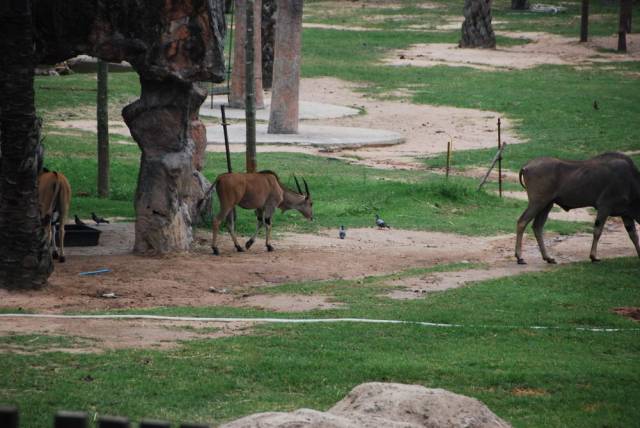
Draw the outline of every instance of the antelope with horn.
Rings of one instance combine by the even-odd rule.
[[[307,182],[303,179],[305,191],[303,192],[296,177],[294,176],[298,192],[289,189],[282,185],[276,173],[269,171],[263,171],[256,173],[227,173],[219,175],[209,191],[215,188],[220,204],[220,211],[213,217],[212,228],[212,250],[214,255],[219,255],[219,250],[217,246],[217,237],[221,221],[226,218],[226,224],[237,251],[241,253],[245,249],[239,244],[235,232],[235,226],[234,209],[236,205],[246,209],[255,209],[257,220],[256,233],[245,243],[245,248],[249,249],[253,244],[258,233],[263,225],[266,229],[266,247],[269,252],[275,250],[270,242],[271,238],[272,217],[276,209],[280,208],[283,212],[293,209],[298,210],[306,219],[313,220],[313,204]]]

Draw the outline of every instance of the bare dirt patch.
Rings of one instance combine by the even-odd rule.
[[[548,64],[583,66],[600,62],[620,62],[640,60],[640,34],[628,34],[628,53],[623,55],[612,52],[616,47],[617,37],[596,37],[586,43],[579,43],[576,38],[564,37],[547,33],[527,32],[520,33],[502,32],[503,36],[530,40],[528,44],[491,49],[463,49],[454,44],[439,43],[414,45],[406,49],[395,51],[383,61],[388,64],[399,66],[431,67],[439,65],[472,67],[483,70],[500,70],[525,69]]]
[[[614,308],[613,311],[614,312],[618,314],[632,319],[636,321],[640,321],[640,308],[638,307],[621,307],[617,308]]]
[[[180,341],[189,340],[218,338],[241,334],[247,331],[252,324],[240,322],[222,323],[183,321],[150,320],[68,319],[57,319],[17,318],[3,318],[0,324],[0,336],[25,335],[70,336],[86,340],[76,340],[66,346],[45,347],[47,352],[55,351],[77,353],[88,353],[101,352],[118,349],[135,348],[167,349],[177,346]],[[37,341],[26,345],[12,346],[6,344],[0,345],[0,352],[37,353],[39,349]]]

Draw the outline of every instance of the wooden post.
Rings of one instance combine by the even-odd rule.
[[[58,411],[55,416],[54,423],[54,428],[88,428],[88,417],[87,413],[83,412]]]
[[[589,0],[582,0],[581,17],[581,25],[580,38],[580,42],[587,42],[588,38],[588,28],[589,6]]]
[[[228,134],[227,127],[225,108],[224,105],[220,105],[223,130],[225,143],[225,148],[227,165],[227,169],[230,174],[232,171],[230,156],[230,151]]]
[[[246,133],[246,172],[256,172],[257,167],[256,152],[256,120],[255,116],[256,102],[255,95],[254,66],[255,61],[254,54],[255,47],[254,40],[254,0],[246,0],[246,26],[245,49],[245,92],[246,96],[245,101]]]
[[[128,419],[123,417],[102,416],[98,420],[98,428],[130,428],[130,424]]]
[[[97,151],[98,165],[98,196],[106,199],[109,195],[109,146],[108,123],[108,63],[98,59],[98,65],[97,78],[98,82],[97,97],[97,133],[98,145]]]
[[[501,199],[502,197],[502,155],[501,153],[498,159],[498,167],[499,187],[499,195]],[[502,146],[501,141],[501,120],[502,119],[498,118],[498,148],[500,152],[500,150]]]
[[[0,406],[0,426],[8,428],[18,428],[19,424],[19,415],[17,407],[11,406]]]
[[[450,169],[450,165],[451,155],[452,143],[450,139],[447,144],[447,152],[446,171],[446,179],[450,178],[449,177]]]

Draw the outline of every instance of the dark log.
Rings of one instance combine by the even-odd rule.
[[[495,48],[496,44],[495,34],[492,28],[491,0],[465,0],[464,9],[464,21],[462,25],[462,37],[459,43],[459,47],[466,48]]]

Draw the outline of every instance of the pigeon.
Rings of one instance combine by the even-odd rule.
[[[75,216],[75,224],[79,226],[86,226],[86,225],[76,214]]]
[[[379,228],[389,228],[390,230],[390,227],[384,220],[380,218],[378,214],[376,214],[376,224],[378,227]]]
[[[594,100],[593,104],[593,108],[596,110],[600,109],[599,108],[597,101],[598,100]]]
[[[98,225],[101,223],[105,223],[109,224],[109,221],[101,217],[98,217],[93,211],[92,214],[92,218],[96,223]]]
[[[341,225],[339,231],[339,238],[341,239],[345,239],[346,235],[346,231],[343,225]]]

